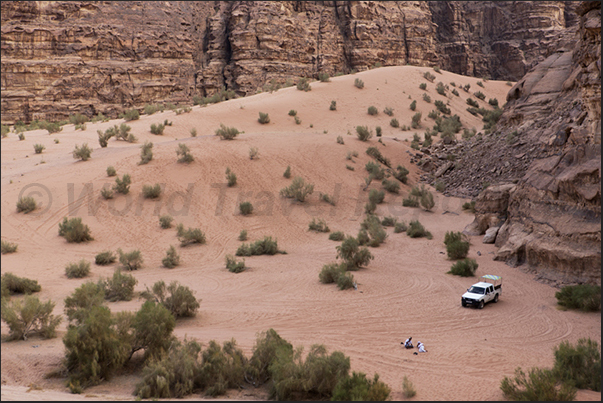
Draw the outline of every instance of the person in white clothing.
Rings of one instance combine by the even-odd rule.
[[[417,344],[417,346],[419,350],[419,352],[427,352],[427,350],[425,348],[423,343],[419,341]]]
[[[410,337],[404,342],[400,344],[404,344],[404,347],[408,349],[413,348],[412,339],[412,337]]]

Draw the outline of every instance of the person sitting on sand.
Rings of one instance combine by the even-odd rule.
[[[422,351],[423,353],[428,351],[425,348],[423,343],[419,341],[417,344],[417,346],[419,350],[420,354]]]
[[[413,348],[412,339],[412,337],[410,337],[403,343],[404,345],[404,347],[408,349]]]

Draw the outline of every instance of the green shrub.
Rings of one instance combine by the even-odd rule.
[[[366,266],[374,257],[366,247],[360,249],[358,240],[354,237],[349,236],[344,239],[341,245],[336,247],[337,253],[337,258],[342,260],[344,262],[346,270],[357,270],[364,266]]]
[[[372,380],[366,378],[365,374],[361,372],[357,372],[353,371],[352,376],[343,377],[338,383],[333,391],[333,396],[332,400],[337,401],[388,401],[391,390],[388,385],[379,380],[379,375],[375,374]]]
[[[379,204],[383,203],[385,195],[385,192],[377,190],[378,189],[371,189],[369,193],[369,200],[370,202],[375,204]]]
[[[309,224],[309,230],[315,231],[318,232],[330,232],[330,230],[327,224],[324,220],[325,219],[320,219],[316,220],[314,217],[311,222]]]
[[[10,129],[8,125],[1,124],[1,136],[2,138],[6,138],[7,137],[9,132],[10,132]]]
[[[408,236],[412,237],[410,238],[426,237],[427,239],[431,239],[432,237],[431,233],[428,231],[426,231],[422,224],[417,220],[410,221],[410,222],[406,232]]]
[[[116,183],[113,187],[113,190],[118,193],[124,194],[128,194],[129,192],[129,187],[131,183],[131,178],[129,174],[124,174],[121,179],[118,177],[115,178]]]
[[[463,86],[463,90],[467,92],[468,92],[470,88],[470,84],[465,84],[467,85]]]
[[[126,121],[138,120],[140,115],[140,113],[135,109],[131,109],[124,112],[123,117]]]
[[[19,140],[21,141],[25,140],[25,137],[23,133],[19,133],[18,136]]]
[[[297,86],[296,86],[298,90],[302,90],[306,92],[311,90],[311,87],[309,82],[307,78],[303,77],[298,80]]]
[[[434,198],[432,193],[427,191],[421,196],[420,201],[421,206],[426,210],[429,211],[435,206],[435,203]]]
[[[379,164],[372,161],[369,161],[365,166],[365,170],[369,173],[371,178],[377,180],[381,180],[385,178],[385,171]]]
[[[560,385],[553,372],[547,369],[533,368],[528,371],[528,376],[518,367],[515,371],[515,378],[504,377],[500,387],[506,399],[517,401],[571,401],[575,399],[576,391],[571,385],[564,383]]]
[[[7,241],[2,240],[1,243],[1,254],[8,254],[13,253],[17,251],[18,245],[15,243],[11,243]]]
[[[354,82],[354,86],[360,89],[364,88],[364,83],[362,79],[356,78]]]
[[[419,200],[417,197],[410,195],[408,197],[403,199],[402,204],[405,207],[418,207],[419,205]]]
[[[495,98],[490,98],[488,102],[490,105],[496,108],[499,106],[498,100]]]
[[[319,275],[319,281],[324,284],[336,283],[340,276],[342,276],[345,272],[345,267],[336,263],[331,263],[323,266]]]
[[[366,141],[372,137],[373,133],[369,130],[367,126],[356,126],[357,137],[362,141]]]
[[[344,290],[355,287],[355,282],[354,278],[352,274],[347,272],[344,272],[338,277],[336,282],[338,287],[340,290]]]
[[[416,394],[416,390],[411,382],[406,375],[403,377],[402,388],[402,389],[404,397],[408,399],[414,397]]]
[[[368,114],[371,115],[377,115],[378,113],[378,109],[374,106],[370,106],[368,109]]]
[[[150,129],[151,133],[155,135],[163,135],[165,125],[160,123],[158,124],[151,124]]]
[[[413,100],[411,104],[410,105],[410,109],[413,111],[417,110],[416,109],[416,100]]]
[[[186,231],[181,223],[177,227],[177,235],[178,239],[181,243],[181,247],[187,246],[194,243],[202,244],[206,244],[206,238],[204,233],[198,228],[193,228],[189,227]]]
[[[153,185],[143,185],[142,192],[144,197],[147,198],[154,199],[158,198],[161,194],[162,190],[160,184],[157,184]]]
[[[597,285],[581,284],[580,285],[566,286],[559,291],[555,293],[555,296],[559,305],[568,308],[581,310],[587,312],[595,312],[601,310],[601,287]]]
[[[156,105],[155,105],[148,104],[144,106],[144,114],[146,115],[150,115],[154,114],[157,110],[158,109]]]
[[[296,116],[297,112],[296,110],[291,109],[288,113],[289,116]]]
[[[262,124],[266,124],[270,122],[270,119],[268,113],[259,112],[259,115],[258,122]]]
[[[78,243],[90,241],[94,239],[90,234],[90,231],[88,226],[82,223],[82,219],[79,217],[74,217],[69,219],[65,216],[62,223],[59,223],[59,236],[63,237],[70,243],[74,242]]]
[[[175,248],[172,244],[169,249],[166,251],[166,255],[162,260],[162,265],[167,268],[172,268],[178,266],[180,263],[180,257]]]
[[[453,92],[451,93],[458,97],[459,96],[459,92],[455,89],[454,89],[450,92]]]
[[[247,240],[248,236],[248,231],[244,229],[245,230],[241,230],[238,239],[239,241],[243,241]]]
[[[470,106],[477,108],[479,107],[479,104],[471,98],[467,98],[466,103]]]
[[[392,115],[393,117],[393,108],[389,107],[385,107],[383,112],[387,115],[391,117]]]
[[[251,160],[252,160],[258,156],[259,152],[257,147],[250,147],[249,150],[249,156]]]
[[[112,166],[108,166],[106,170],[107,176],[112,177],[112,176],[116,176],[116,171],[114,167]]]
[[[204,390],[206,396],[216,396],[225,394],[229,388],[239,388],[245,379],[245,367],[247,363],[247,359],[244,355],[241,349],[237,348],[235,339],[229,341],[225,341],[222,348],[215,340],[210,340],[209,344],[206,350],[202,352],[202,362],[198,376],[200,388]]]
[[[172,281],[168,287],[164,281],[158,281],[153,286],[151,290],[147,289],[140,295],[147,300],[154,300],[167,308],[175,318],[186,317],[191,317],[195,316],[201,302],[195,298],[192,290],[185,286],[180,285],[177,281]]]
[[[420,125],[422,114],[421,112],[418,112],[414,114],[412,118],[411,127],[414,129],[418,128]]]
[[[237,129],[233,127],[227,127],[223,124],[221,122],[220,127],[220,128],[215,130],[215,135],[219,136],[221,139],[226,140],[232,140],[237,137],[239,133],[238,129]]]
[[[441,74],[440,68],[438,66],[434,66],[433,69],[435,71],[440,74]]]
[[[166,398],[181,398],[191,394],[199,387],[200,365],[199,355],[201,351],[201,346],[195,341],[187,341],[186,339],[182,342],[175,340],[167,352],[167,354],[157,361],[148,362],[142,371],[142,379],[136,386],[134,393],[138,398],[144,399],[155,398],[153,399]]]
[[[270,366],[270,372],[272,376],[272,385],[270,396],[276,400],[301,400],[316,399],[325,400],[331,398],[333,391],[340,380],[347,376],[350,367],[349,358],[340,352],[336,351],[329,355],[325,347],[321,345],[312,345],[304,361],[302,357],[303,350],[299,348],[294,352],[277,354]]]
[[[114,195],[113,190],[106,187],[103,187],[100,192],[102,197],[106,200],[111,199],[113,199]]]
[[[37,203],[35,199],[33,197],[27,196],[23,197],[23,196],[19,198],[19,199],[16,206],[17,208],[17,212],[22,212],[25,214],[29,213],[37,208]]]
[[[330,104],[329,110],[333,110],[332,111],[336,110],[336,101],[334,100],[332,100]]]
[[[407,225],[403,222],[398,222],[400,223],[395,223],[394,228],[394,233],[399,233],[406,232],[407,230]]]
[[[473,213],[474,211],[475,213],[475,201],[470,201],[472,202],[467,202],[462,205],[462,209],[465,210],[467,210]]]
[[[80,146],[81,145],[76,145],[74,151],[72,152],[74,160],[75,159],[79,159],[83,161],[87,161],[91,157],[92,149],[88,147],[87,143],[85,143]]]
[[[425,93],[423,93],[422,96],[423,100],[428,103],[431,103],[431,97]]]
[[[423,75],[423,77],[427,80],[431,82],[433,82],[435,78],[436,77],[429,72],[425,72]]]
[[[477,98],[481,100],[484,100],[485,99],[485,95],[480,91],[478,91],[473,94],[476,98]]]
[[[173,219],[174,218],[169,215],[164,215],[159,218],[159,220],[161,228],[166,229],[171,228]]]
[[[306,183],[303,178],[299,177],[295,177],[292,182],[290,186],[287,187],[280,190],[280,196],[288,198],[293,198],[300,202],[304,202],[309,195],[313,193],[314,188],[313,184]]]
[[[137,270],[142,268],[143,260],[140,250],[133,250],[127,253],[123,252],[120,247],[117,251],[119,255],[119,261],[122,266],[122,268],[130,271]]]
[[[44,127],[48,132],[49,134],[56,133],[62,131],[63,128],[61,127],[60,123],[56,122],[52,122],[54,123],[47,123]]]
[[[117,258],[113,252],[109,250],[107,250],[97,254],[95,257],[95,264],[100,265],[107,265],[111,264],[115,262]]]
[[[251,203],[249,202],[241,202],[239,205],[239,209],[242,215],[248,215],[252,214],[253,210],[253,207]]]
[[[344,145],[344,140],[342,136],[340,135],[339,135],[336,140],[337,143],[340,144]]]
[[[434,103],[434,104],[438,110],[444,114],[450,114],[451,112],[450,108],[446,107],[446,106],[443,101],[437,100]]]
[[[45,146],[41,144],[34,144],[34,150],[36,154],[41,154],[45,148]]]
[[[438,93],[439,94],[445,96],[445,89],[446,91],[444,84],[442,82],[438,82],[436,86],[436,90]]]
[[[335,204],[335,202],[332,197],[325,193],[324,195],[321,191],[319,194],[319,199],[325,202],[334,206]]]
[[[377,206],[375,203],[368,201],[365,205],[365,211],[364,209],[365,214],[373,214],[376,210]]]
[[[231,255],[226,255],[226,268],[231,272],[235,273],[239,273],[245,270],[245,261],[243,258],[242,261],[237,261],[235,257]]]
[[[9,326],[9,340],[26,340],[31,334],[38,334],[47,339],[52,338],[56,336],[56,328],[62,320],[61,316],[51,315],[55,305],[56,304],[49,300],[43,304],[37,296],[27,295],[23,300],[19,300],[8,303],[3,301],[1,308],[1,319]]]
[[[447,231],[445,235],[444,242],[446,246],[447,250],[448,257],[455,260],[459,259],[463,259],[467,256],[469,249],[470,245],[468,239],[465,235],[460,232],[455,232]]]
[[[175,326],[176,316],[164,304],[151,300],[147,300],[131,320],[131,326],[134,330],[134,342],[133,351],[144,350],[144,358],[150,361],[160,359],[168,350],[174,339],[172,333]]]
[[[395,227],[396,223],[397,225],[397,220],[395,217],[391,216],[387,217],[384,217],[381,222],[381,224],[382,226]]]
[[[399,126],[399,122],[396,118],[392,118],[390,121],[390,126],[395,127],[393,128],[398,128]]]
[[[238,248],[236,252],[236,256],[240,256],[267,255],[274,255],[277,253],[284,253],[278,250],[277,240],[269,236],[265,236],[262,240],[258,240],[251,244],[243,244]]]
[[[281,355],[292,356],[293,350],[292,345],[285,340],[281,338],[275,330],[271,328],[267,331],[262,332],[258,334],[252,352],[252,356],[246,368],[245,375],[247,381],[257,387],[262,385],[270,379],[272,373],[270,369],[273,362],[275,362],[277,355]]]
[[[93,123],[99,122],[106,122],[110,120],[109,118],[105,116],[100,112],[95,116],[91,119],[92,124]]]
[[[133,298],[134,292],[134,288],[138,281],[130,274],[123,273],[118,267],[111,278],[101,279],[98,282],[98,286],[103,290],[105,299],[112,302],[121,301],[129,301]]]
[[[194,157],[190,154],[190,150],[187,145],[183,143],[179,143],[178,145],[178,149],[176,151],[177,156],[179,156],[178,160],[176,160],[180,163],[187,163],[187,164],[193,161],[194,161]]]
[[[477,81],[477,85],[483,88],[484,86],[482,82],[483,81]]]
[[[474,276],[478,266],[477,262],[474,259],[467,258],[458,261],[452,265],[450,270],[446,273],[465,277],[470,277]]]
[[[389,159],[385,158],[381,153],[376,147],[368,147],[366,151],[367,154],[388,167],[391,167],[391,163]],[[377,169],[371,165],[372,168],[366,170],[372,173],[375,173],[376,177],[375,179],[379,179],[380,180],[384,178],[376,176],[380,176],[376,173],[378,172],[373,172]]]
[[[399,193],[400,187],[399,183],[395,181],[386,179],[383,179],[382,184],[387,192],[398,194]]]
[[[287,166],[287,167],[284,173],[283,174],[284,177],[288,179],[291,177],[291,170],[290,166]]]
[[[344,233],[341,231],[335,231],[329,235],[329,240],[338,241],[342,241],[345,237]]]
[[[190,131],[190,133],[192,137],[196,137],[197,136],[197,132],[196,128],[191,128]]]
[[[33,280],[19,277],[9,272],[6,273],[1,276],[1,281],[3,289],[7,290],[9,295],[18,294],[29,294],[40,291],[42,287],[38,284],[37,280]]]
[[[597,342],[588,338],[580,338],[574,347],[568,340],[563,341],[554,349],[555,363],[553,369],[555,376],[562,381],[570,383],[578,389],[587,389],[599,392],[601,391],[601,353],[600,348]]]
[[[407,183],[407,176],[409,172],[406,168],[400,165],[398,165],[393,175],[396,179],[405,184]]]

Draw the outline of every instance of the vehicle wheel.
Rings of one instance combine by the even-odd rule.
[[[482,301],[484,300],[480,301],[478,305],[478,309],[483,309],[484,305],[484,301]]]
[[[462,307],[466,307],[467,304],[463,301],[461,301]]]
[[[493,302],[496,303],[498,302],[499,295],[497,293],[494,298]]]

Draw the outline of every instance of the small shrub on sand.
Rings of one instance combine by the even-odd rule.
[[[249,148],[249,156],[251,160],[258,158],[259,152],[257,147],[253,147],[253,146]]]
[[[154,300],[168,309],[176,319],[182,317],[194,317],[200,305],[200,301],[195,298],[192,290],[188,287],[181,285],[176,281],[172,281],[168,287],[164,281],[158,281],[153,285],[152,289],[148,289],[140,294],[145,300]]]
[[[274,255],[277,253],[284,253],[278,249],[277,240],[271,237],[267,236],[262,239],[263,240],[258,240],[251,244],[243,244],[238,248],[236,252],[236,256],[241,256],[268,255]]]
[[[385,192],[377,190],[378,189],[371,189],[369,193],[369,200],[370,202],[375,204],[379,204],[383,203],[385,195]]]
[[[162,191],[160,184],[157,184],[153,185],[143,185],[142,192],[144,197],[146,198],[155,199],[159,197],[161,195]]]
[[[98,285],[104,292],[104,299],[112,302],[121,301],[128,301],[132,300],[134,293],[134,288],[138,281],[131,275],[122,272],[118,267],[111,278],[101,279],[98,281]]]
[[[161,228],[166,229],[171,228],[173,220],[173,217],[169,215],[164,215],[159,218],[159,220]]]
[[[122,268],[130,271],[137,270],[141,268],[143,263],[142,253],[138,250],[133,250],[129,252],[123,252],[120,247],[117,251],[119,255],[119,260]]]
[[[307,78],[303,77],[298,80],[297,87],[298,90],[301,90],[306,92],[311,90],[311,87],[309,82]]]
[[[252,214],[253,210],[253,207],[251,203],[249,202],[241,202],[239,205],[239,209],[242,215],[248,215]]]
[[[361,248],[357,239],[348,235],[344,240],[341,245],[336,247],[337,251],[337,258],[343,261],[347,270],[357,270],[362,267],[367,265],[374,257],[367,248]]]
[[[123,115],[123,119],[127,121],[137,120],[139,119],[140,113],[135,109],[131,109],[126,111],[125,111]]]
[[[584,338],[580,338],[575,346],[566,340],[562,341],[554,350],[555,362],[553,370],[558,379],[567,382],[571,382],[576,388],[594,390],[592,391],[601,392],[601,351],[597,341]]]
[[[329,235],[329,240],[338,241],[343,241],[344,237],[345,239],[345,234],[341,231],[335,231]]]
[[[151,124],[150,129],[151,133],[155,135],[163,135],[165,125],[161,123],[157,124]]]
[[[398,182],[391,180],[385,179],[381,182],[386,191],[393,193],[398,194],[400,189],[400,186]]]
[[[366,141],[370,139],[373,135],[372,131],[369,130],[367,126],[356,126],[357,137],[362,141]]]
[[[107,176],[111,177],[116,176],[116,169],[112,166],[108,166],[106,170]]]
[[[1,254],[8,254],[16,252],[19,246],[15,243],[11,243],[7,241],[2,240],[1,243]]]
[[[529,370],[527,375],[518,367],[515,371],[515,376],[511,378],[505,376],[501,382],[500,388],[506,399],[516,401],[573,401],[576,394],[575,388],[568,383],[560,383],[552,371],[547,369],[533,368]]]
[[[414,386],[407,376],[403,376],[402,388],[404,397],[408,399],[414,397],[416,394],[416,390]]]
[[[196,243],[201,244],[206,244],[206,239],[205,234],[198,228],[193,228],[189,227],[186,231],[181,223],[177,227],[177,236],[183,247],[192,244]]]
[[[423,208],[428,211],[432,211],[431,210],[435,205],[435,203],[433,195],[431,192],[428,191],[422,195],[420,199],[420,203]]]
[[[356,78],[354,82],[354,86],[357,88],[361,89],[364,88],[364,83],[362,79]]]
[[[280,196],[288,198],[293,198],[300,202],[304,202],[309,195],[313,193],[314,188],[313,184],[306,183],[302,177],[295,177],[289,187],[284,188],[280,190]]]
[[[36,201],[33,197],[27,196],[23,197],[20,197],[18,201],[16,206],[17,208],[17,212],[22,212],[25,214],[29,213],[33,211],[37,208],[37,203]]]
[[[324,284],[337,283],[338,278],[345,273],[345,267],[339,264],[335,263],[331,263],[323,266],[319,275],[319,281]]]
[[[336,105],[336,101],[334,100],[332,100],[330,104],[329,110],[333,111],[337,109]]]
[[[258,122],[262,124],[266,124],[270,122],[269,114],[267,113],[259,112],[259,115]]]
[[[406,232],[407,228],[407,227],[406,223],[402,222],[399,222],[394,225],[394,233],[399,233]]]
[[[450,270],[447,273],[464,277],[470,277],[474,276],[478,266],[477,262],[474,259],[467,258],[458,261],[452,265]]]
[[[316,220],[314,217],[311,222],[309,224],[309,230],[315,231],[318,232],[330,232],[330,230],[327,224],[324,219],[320,219]]]
[[[374,106],[370,106],[368,109],[368,114],[371,115],[377,115],[378,113],[378,109]]]
[[[18,294],[29,294],[41,291],[41,286],[39,285],[37,280],[33,280],[19,277],[9,272],[3,274],[1,278],[2,288],[7,290],[9,295]]]
[[[445,235],[444,242],[446,246],[448,257],[453,260],[462,259],[466,258],[469,250],[470,246],[467,236],[459,232],[455,232],[447,231]]]
[[[92,149],[88,147],[87,143],[85,143],[80,146],[81,145],[76,145],[74,150],[72,154],[74,159],[79,159],[83,161],[87,161],[91,157]]]
[[[224,140],[232,140],[236,138],[239,133],[238,129],[237,129],[233,127],[227,127],[223,124],[221,123],[219,129],[216,129],[215,134]]]
[[[90,234],[90,230],[88,226],[82,223],[82,219],[79,217],[74,217],[69,219],[65,217],[62,223],[59,223],[59,236],[63,237],[70,243],[78,243],[90,241],[94,239]]]
[[[226,268],[231,272],[235,273],[239,273],[245,270],[245,261],[243,258],[241,261],[237,261],[235,257],[231,255],[226,255]]]
[[[138,164],[142,165],[146,164],[152,160],[153,156],[152,147],[153,149],[153,144],[154,143],[146,141],[141,147],[141,156],[140,154],[141,159]]]
[[[238,239],[240,241],[246,241],[248,237],[248,231],[246,230],[241,230]]]
[[[190,152],[190,150],[187,145],[183,143],[179,143],[178,145],[178,149],[176,151],[177,156],[179,156],[178,160],[176,160],[180,163],[190,163],[195,160],[194,159],[194,158]]]
[[[412,238],[425,237],[428,239],[432,239],[432,234],[428,231],[426,231],[422,224],[417,220],[410,221],[410,222],[406,232],[408,236]]]
[[[113,187],[113,189],[116,193],[127,194],[129,193],[129,187],[131,183],[131,178],[129,174],[124,174],[121,179],[118,177],[115,178],[116,183]]]
[[[67,278],[81,278],[85,277],[89,274],[90,270],[90,263],[83,259],[76,263],[71,263],[66,266],[65,271]]]
[[[167,268],[172,268],[178,266],[180,263],[180,257],[176,249],[172,244],[168,250],[167,249],[166,255],[162,260],[162,265]]]
[[[41,144],[34,144],[34,150],[36,154],[38,154],[42,153],[45,148],[45,146]]]
[[[95,264],[100,265],[108,265],[114,263],[117,259],[117,258],[113,252],[109,250],[107,250],[97,254],[95,257]]]
[[[357,372],[353,371],[352,376],[343,377],[337,384],[333,391],[333,395],[332,400],[337,401],[352,401],[356,400],[363,401],[382,401],[389,400],[391,390],[388,385],[379,380],[379,375],[375,374],[372,380],[366,376],[363,372]]]
[[[288,165],[284,173],[283,174],[284,177],[288,179],[291,177],[291,167],[289,166]]]
[[[236,185],[237,181],[237,177],[235,173],[231,171],[229,167],[227,167],[225,173],[227,181],[228,187],[232,187]]]

